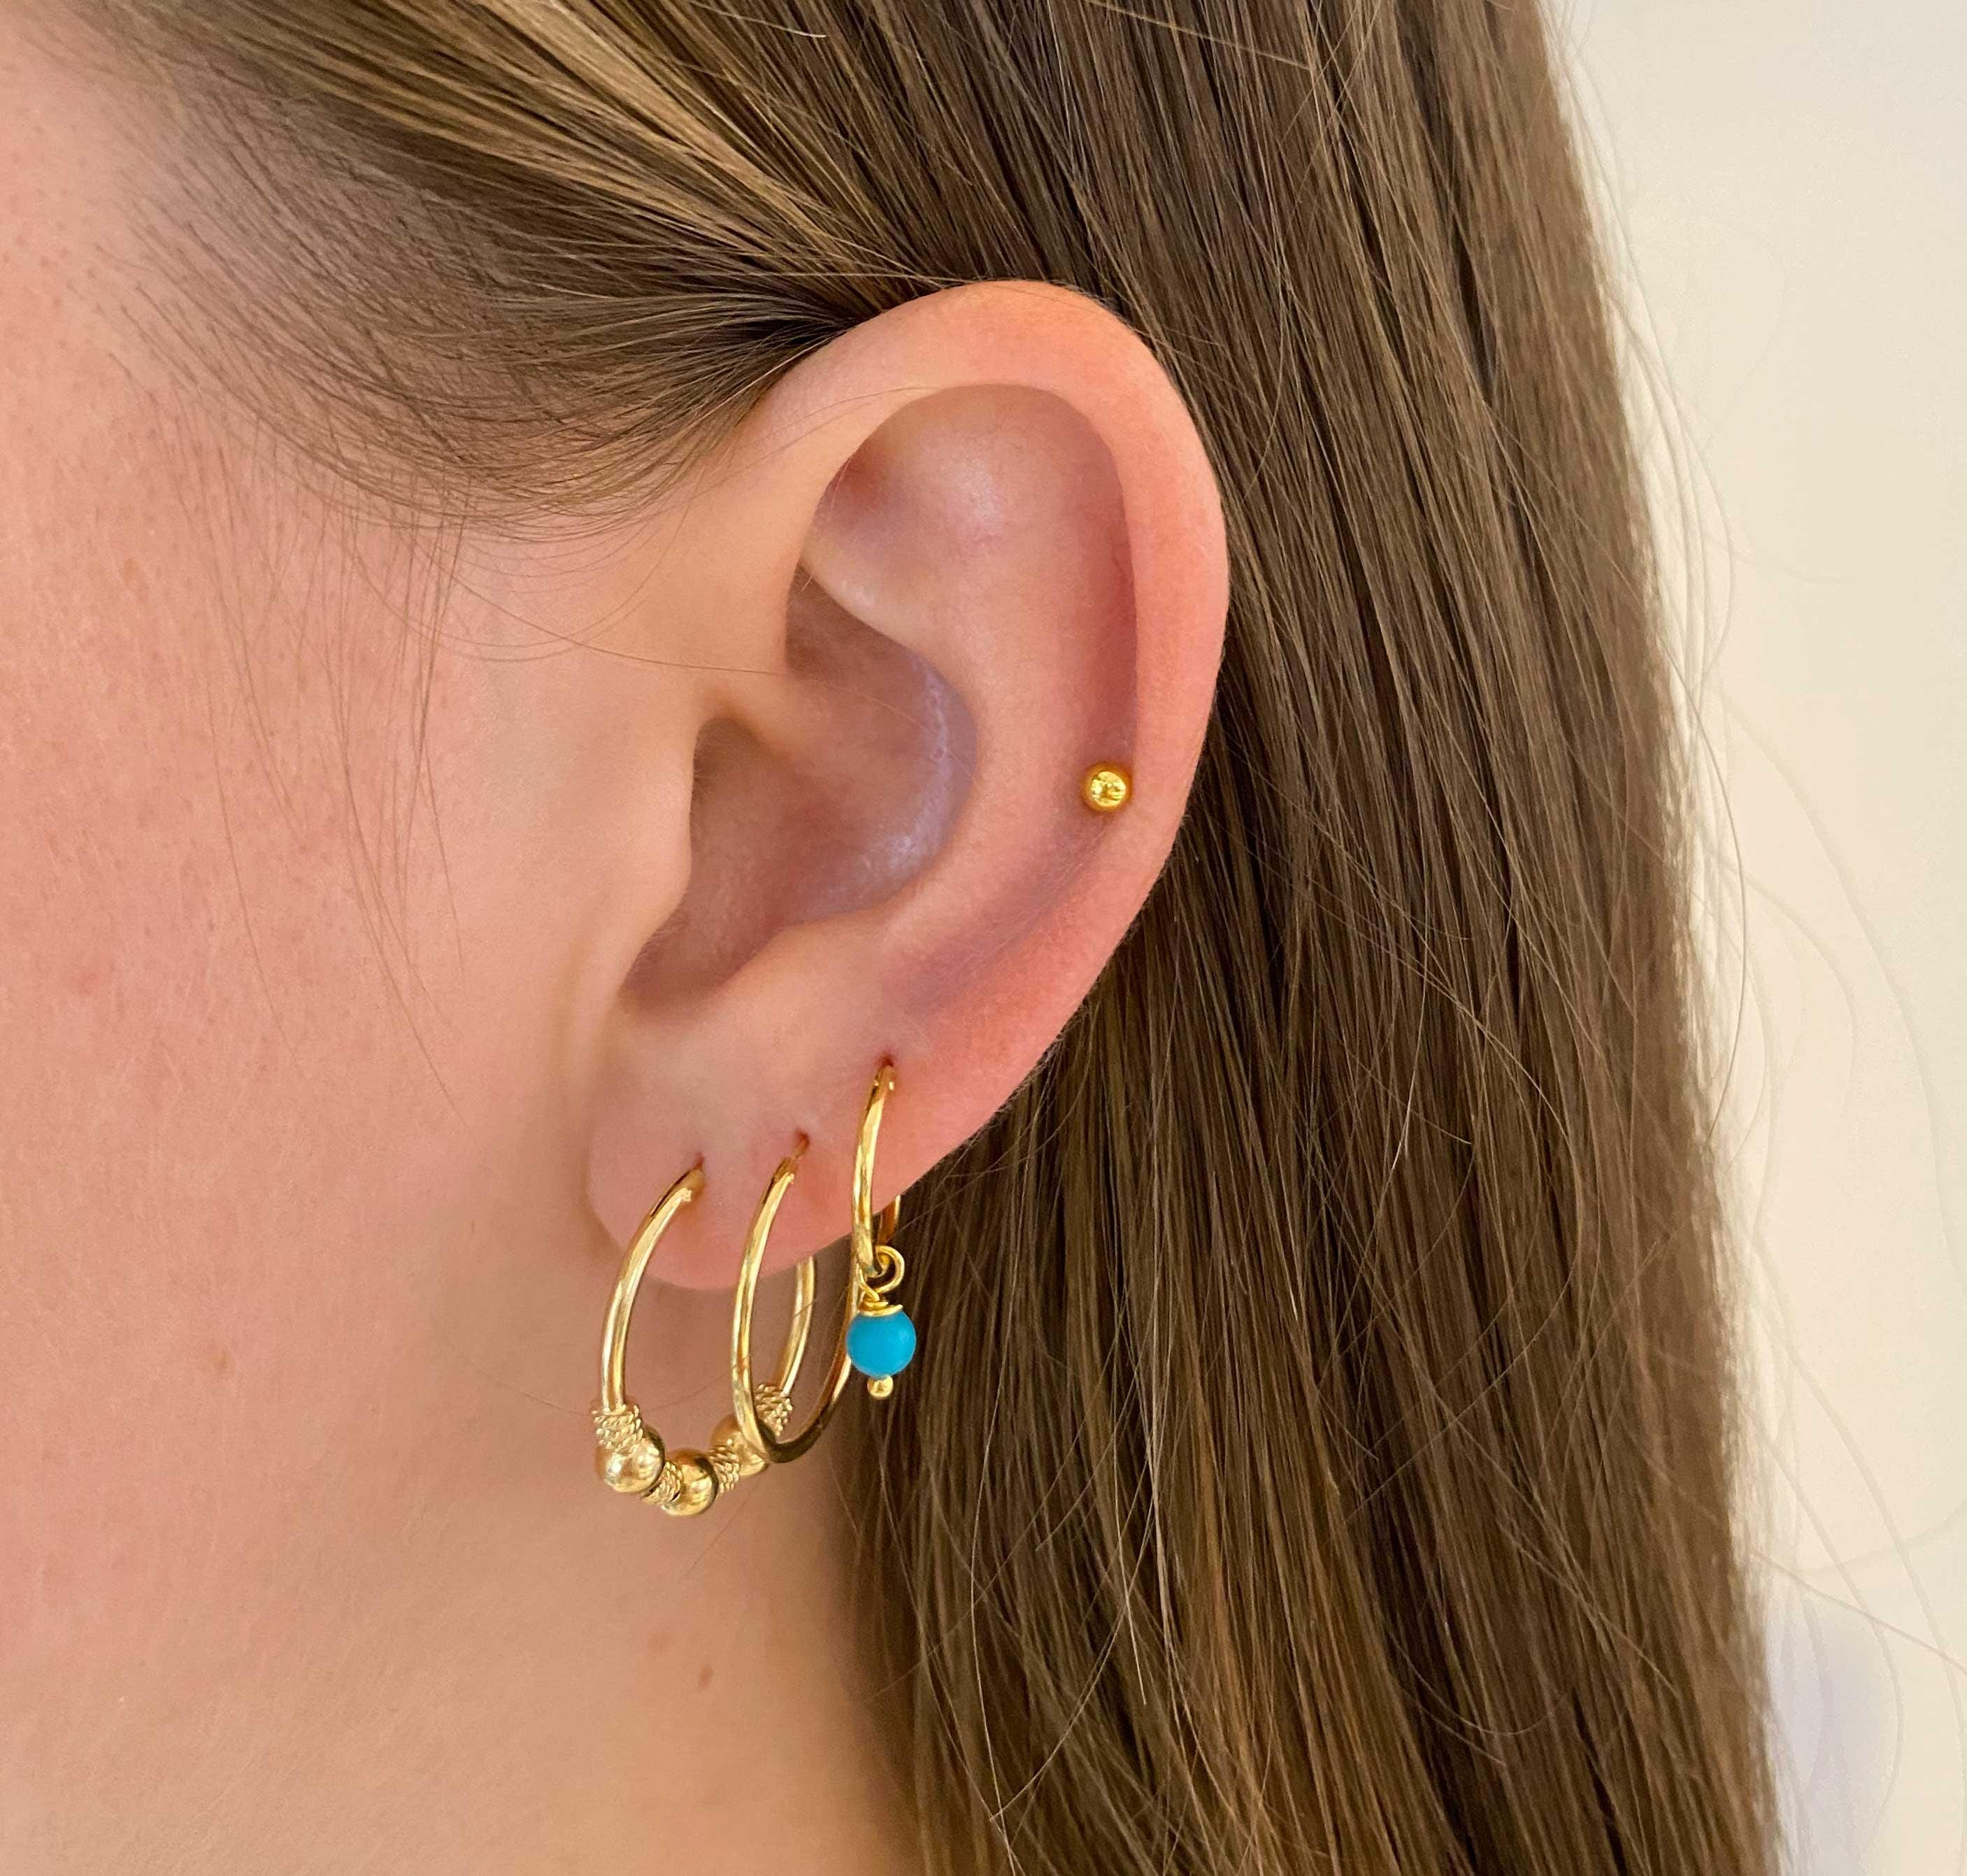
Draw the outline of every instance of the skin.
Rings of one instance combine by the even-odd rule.
[[[1171,844],[1207,715],[1226,602],[1223,534],[1209,470],[1180,400],[1122,327],[1070,295],[1015,284],[938,294],[851,332],[785,379],[684,489],[624,518],[559,518],[454,541],[307,475],[212,388],[176,376],[145,341],[131,211],[148,175],[143,140],[89,77],[31,41],[0,36],[0,1868],[35,1871],[538,1871],[902,1869],[907,1826],[855,1627],[864,1605],[835,1462],[869,1403],[851,1399],[822,1454],[683,1523],[601,1490],[589,1466],[596,1342],[622,1239],[667,1183],[700,1155],[706,1194],[673,1233],[638,1316],[630,1387],[674,1442],[701,1441],[728,1405],[728,1290],[757,1194],[798,1132],[812,1143],[771,1249],[775,1271],[843,1232],[853,1130],[875,1064],[897,1064],[877,1196],[903,1188],[987,1118],[1052,1039],[1139,909]],[[1123,814],[1089,815],[1077,783],[1099,758],[1128,761],[1141,784]],[[912,1283],[963,1248],[909,1242]]]

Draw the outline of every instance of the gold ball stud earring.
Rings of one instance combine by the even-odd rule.
[[[1088,770],[1081,783],[1081,796],[1087,807],[1097,812],[1108,813],[1118,810],[1129,802],[1132,792],[1132,779],[1127,770],[1115,764],[1101,763]]]

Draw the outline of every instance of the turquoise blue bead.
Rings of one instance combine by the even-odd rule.
[[[887,1315],[857,1315],[848,1329],[845,1343],[848,1360],[860,1373],[874,1378],[893,1376],[907,1366],[916,1352],[917,1338],[915,1326],[906,1312],[899,1309]]]

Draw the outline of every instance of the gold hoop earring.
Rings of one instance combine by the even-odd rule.
[[[858,1136],[853,1181],[849,1276],[842,1321],[819,1400],[806,1426],[791,1436],[768,1423],[764,1395],[754,1393],[751,1348],[752,1317],[759,1273],[776,1213],[792,1179],[792,1162],[784,1162],[767,1188],[747,1239],[734,1302],[732,1341],[733,1418],[741,1435],[770,1463],[786,1463],[806,1453],[823,1432],[856,1370],[867,1377],[870,1393],[883,1399],[892,1392],[893,1376],[913,1356],[916,1332],[905,1310],[888,1300],[905,1272],[903,1258],[890,1242],[900,1217],[898,1196],[877,1219],[873,1212],[874,1161],[882,1114],[896,1083],[893,1065],[884,1063],[874,1077]],[[796,1327],[803,1339],[806,1324],[796,1304]],[[868,1325],[883,1325],[870,1336]],[[810,1288],[803,1292],[809,1310]]]
[[[612,1490],[644,1499],[674,1516],[699,1516],[742,1478],[755,1475],[766,1464],[757,1439],[731,1415],[719,1422],[708,1449],[667,1451],[660,1435],[648,1426],[625,1388],[626,1343],[635,1298],[656,1246],[676,1217],[701,1193],[705,1181],[700,1167],[693,1167],[673,1183],[652,1208],[628,1245],[605,1319],[602,1344],[600,1393],[594,1412],[596,1472]],[[808,1258],[799,1267],[793,1322],[773,1383],[758,1391],[751,1422],[757,1432],[781,1430],[790,1418],[791,1393],[803,1358],[814,1293],[814,1260]],[[781,1193],[796,1164],[796,1154],[782,1164],[774,1183]]]

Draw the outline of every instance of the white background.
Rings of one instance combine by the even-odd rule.
[[[1715,798],[1703,909],[1717,960],[1719,1032],[1734,1061],[1724,1132],[1742,1215],[1771,1623],[1794,1867],[1814,1876],[1930,1876],[1967,1869],[1967,0],[1582,0],[1560,13],[1631,308],[1636,372],[1687,600],[1680,635]]]

